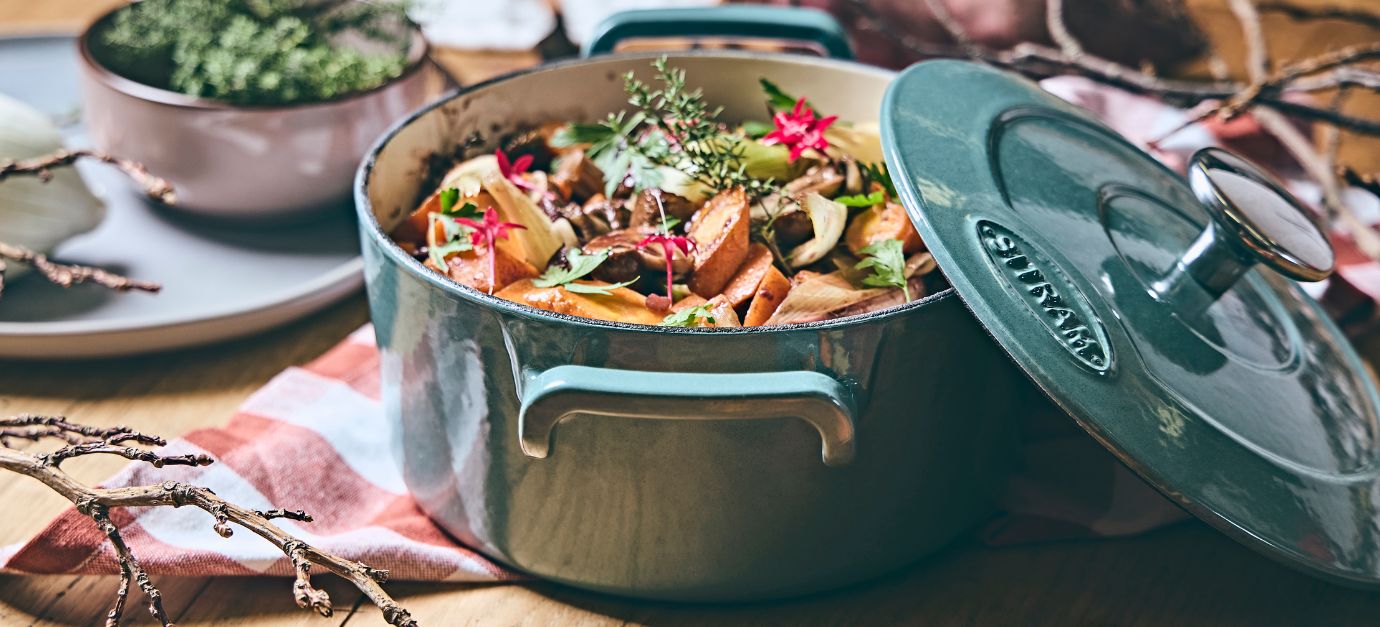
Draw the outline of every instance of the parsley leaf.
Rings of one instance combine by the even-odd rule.
[[[888,195],[894,198],[897,197],[896,189],[885,163],[876,163],[874,164],[861,164],[863,171],[869,182],[874,182],[882,184]]]
[[[433,214],[431,218],[433,222],[440,221],[445,235],[445,242],[440,245],[428,249],[428,254],[431,261],[441,269],[447,268],[446,258],[449,254],[472,250],[473,246],[470,236],[471,229],[458,223],[454,219]],[[474,206],[466,203],[470,207]]]
[[[563,285],[564,289],[570,292],[582,294],[607,295],[612,295],[610,290],[618,288],[626,287],[636,282],[637,278],[620,283],[604,285],[571,282]]]
[[[668,234],[678,225],[682,222],[682,220],[673,216],[664,216],[662,221],[657,230],[661,233]]]
[[[691,307],[688,307],[672,313],[665,317],[659,326],[687,327],[699,326],[699,321],[703,320],[710,324],[717,323],[707,303]]]
[[[605,249],[593,254],[585,254],[580,248],[572,248],[567,252],[566,259],[570,268],[565,268],[555,265],[550,266],[541,276],[533,281],[534,286],[544,288],[570,284],[574,280],[584,277],[593,271],[610,256],[610,249]]]
[[[881,191],[876,191],[869,194],[860,194],[835,198],[834,201],[847,207],[866,208],[880,204],[885,201],[885,194]]]
[[[474,203],[467,202],[457,208],[455,205],[458,200],[459,194],[459,190],[455,188],[448,188],[440,192],[441,215],[453,218],[460,217],[472,219],[478,219],[483,216]]]
[[[605,195],[610,197],[625,180],[629,180],[636,190],[660,187],[663,178],[658,170],[657,156],[669,153],[669,144],[658,134],[647,134],[638,139],[637,135],[646,118],[641,111],[628,116],[626,112],[619,112],[596,124],[570,124],[558,130],[553,136],[551,142],[554,147],[567,147],[584,144],[588,146],[586,153],[605,175]]]
[[[911,299],[905,274],[905,261],[901,241],[893,239],[887,239],[878,241],[858,251],[867,257],[855,265],[856,269],[872,268],[872,274],[863,279],[863,284],[872,287],[896,287],[903,290],[906,302],[910,302]]]
[[[441,190],[438,194],[441,211],[442,214],[449,213],[459,199],[459,189],[452,187]]]
[[[759,83],[768,98],[768,104],[771,109],[791,111],[797,102],[798,98],[785,92],[778,86],[765,78],[759,78]],[[807,100],[806,106],[813,107]]]

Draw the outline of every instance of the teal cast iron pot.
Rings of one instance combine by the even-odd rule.
[[[426,161],[433,155],[490,153],[504,132],[548,121],[593,121],[626,107],[621,75],[630,70],[646,74],[655,55],[630,55],[550,65],[469,87],[415,114],[385,135],[361,168],[356,188],[370,305],[381,353],[382,397],[407,485],[430,516],[461,541],[520,571],[586,589],[648,598],[702,601],[745,600],[795,595],[841,586],[890,571],[934,551],[989,515],[1016,451],[1011,409],[1018,391],[1030,387],[950,289],[893,309],[828,322],[742,329],[680,329],[619,324],[548,313],[479,293],[431,272],[392,243],[387,234],[426,194]],[[764,116],[758,77],[767,77],[844,120],[875,121],[891,72],[837,60],[721,51],[671,54],[670,58],[730,121]]]

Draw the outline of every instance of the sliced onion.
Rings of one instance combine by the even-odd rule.
[[[814,238],[799,245],[788,255],[788,263],[794,268],[800,268],[816,262],[825,257],[837,244],[843,233],[847,217],[847,207],[813,192],[806,195],[804,206],[811,220],[814,232]]]
[[[545,268],[553,255],[565,245],[565,237],[549,217],[528,196],[495,170],[484,175],[482,181],[484,190],[488,192],[499,206],[498,210],[503,220],[523,225],[526,229],[515,229],[509,232],[510,239],[519,243],[526,261],[537,268]]]
[[[440,188],[444,189],[453,187],[459,190],[461,198],[475,196],[481,191],[485,177],[491,174],[501,175],[496,156],[492,154],[485,154],[467,160],[453,167],[443,178]]]
[[[829,152],[849,156],[861,162],[871,164],[879,164],[884,162],[879,124],[873,122],[848,125],[837,123],[826,129],[824,135],[829,144]]]

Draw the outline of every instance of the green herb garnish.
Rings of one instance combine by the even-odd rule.
[[[456,204],[459,198],[459,190],[453,187],[444,189],[439,192],[438,198],[442,216],[453,217],[479,218],[483,216],[474,203],[467,202],[457,208]]]
[[[438,221],[442,225],[445,241],[439,245],[428,249],[429,258],[441,269],[447,268],[446,257],[451,254],[472,250],[473,246],[471,235],[472,229],[458,223],[454,219],[433,214],[431,218],[433,225]]]
[[[777,85],[765,78],[759,78],[759,83],[768,98],[768,106],[775,111],[788,111],[794,108],[799,99],[795,96],[786,93]],[[812,109],[815,108],[807,101],[806,106]],[[768,131],[771,130],[769,126]]]
[[[847,207],[864,208],[875,206],[885,201],[885,194],[880,191],[876,191],[869,194],[860,194],[835,198],[834,201]]]
[[[703,304],[685,308],[670,314],[663,319],[658,326],[687,327],[696,327],[702,319],[709,324],[717,323],[708,304]]]
[[[551,142],[556,148],[587,144],[586,154],[606,175],[605,195],[610,197],[625,180],[631,183],[635,190],[658,188],[662,182],[662,175],[657,169],[662,154],[668,150],[664,137],[650,135],[637,139],[645,118],[640,112],[630,116],[625,112],[619,112],[596,124],[571,124],[558,130],[553,136]]]
[[[874,182],[881,184],[889,196],[893,198],[897,197],[896,189],[887,167],[884,163],[878,163],[874,164],[861,164],[861,168],[869,183]]]
[[[629,96],[629,103],[640,111],[642,117],[661,131],[679,150],[643,151],[649,160],[660,165],[677,169],[717,192],[741,186],[752,199],[780,190],[772,179],[757,179],[748,175],[743,160],[742,137],[724,130],[717,120],[722,107],[709,107],[704,101],[702,90],[687,90],[685,70],[670,67],[665,56],[652,62],[661,86],[655,89],[638,79],[630,72],[625,75],[625,90]]]
[[[866,257],[853,267],[857,269],[872,269],[872,274],[863,279],[863,284],[872,287],[895,287],[903,290],[906,302],[910,302],[911,298],[905,273],[906,262],[903,254],[902,243],[894,239],[886,239],[874,243],[858,251]]]
[[[584,294],[611,295],[610,290],[631,285],[637,279],[610,285],[597,285],[574,283],[574,281],[591,273],[610,256],[611,252],[608,248],[592,254],[585,254],[580,248],[572,248],[567,252],[566,259],[570,268],[551,265],[542,276],[532,282],[534,286],[543,288],[563,286],[567,291]]]
[[[669,234],[674,228],[682,222],[682,220],[673,216],[667,216],[663,215],[662,218],[661,223],[658,228],[658,232],[665,234]]]
[[[195,96],[248,105],[279,105],[330,100],[354,92],[373,88],[401,75],[407,64],[406,51],[410,40],[404,3],[391,0],[364,2],[304,2],[300,0],[142,0],[118,11],[106,27],[94,33],[103,62],[120,74],[136,81]],[[357,46],[340,42],[349,38],[363,39],[373,46]]]

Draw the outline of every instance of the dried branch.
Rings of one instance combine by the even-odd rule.
[[[381,609],[386,622],[397,627],[416,627],[417,623],[382,587],[388,573],[325,552],[286,533],[270,521],[279,518],[308,522],[312,518],[302,511],[272,510],[261,512],[231,504],[205,488],[170,481],[157,485],[116,488],[92,488],[79,483],[59,467],[64,460],[95,454],[116,454],[159,467],[173,464],[203,466],[213,462],[205,455],[167,455],[118,445],[131,442],[152,445],[165,445],[164,439],[136,432],[126,427],[101,428],[74,424],[60,417],[22,415],[0,420],[0,468],[35,478],[73,503],[80,514],[90,517],[110,541],[121,570],[115,601],[107,616],[106,627],[119,626],[132,583],[140,588],[148,602],[147,610],[161,625],[173,625],[162,605],[161,593],[124,541],[117,526],[110,520],[109,510],[121,507],[192,506],[211,514],[216,532],[225,537],[232,535],[231,522],[254,533],[276,546],[291,561],[295,575],[292,594],[299,606],[330,617],[332,610],[329,594],[310,585],[311,566],[319,566],[351,582]],[[17,451],[3,442],[4,436],[32,440],[53,438],[67,443],[53,453],[36,455]]]
[[[95,150],[83,149],[74,151],[60,150],[44,156],[22,161],[8,160],[0,161],[0,182],[11,176],[27,175],[35,176],[44,181],[51,179],[53,168],[70,165],[83,158],[89,158],[114,165],[138,184],[149,198],[168,204],[175,204],[175,195],[172,185],[165,180],[151,174],[143,164]]]
[[[953,39],[956,44],[966,50],[974,50],[978,48],[961,24],[948,9],[945,0],[925,0],[926,6],[935,20]]]
[[[883,35],[920,56],[968,58],[1015,71],[1036,79],[1060,75],[1077,75],[1134,93],[1153,96],[1175,106],[1192,107],[1207,101],[1230,101],[1249,89],[1251,85],[1227,80],[1201,81],[1163,78],[1086,52],[1076,56],[1069,55],[1058,49],[1031,43],[1022,43],[1005,50],[993,50],[976,44],[955,46],[923,42],[902,31],[883,17],[865,0],[848,0],[861,18],[864,27]],[[1335,68],[1339,69],[1380,57],[1380,43],[1341,51],[1285,67],[1248,98],[1248,104],[1266,105],[1292,116],[1335,125],[1349,131],[1380,136],[1380,121],[1353,116],[1323,107],[1293,101],[1285,97],[1293,92],[1326,90],[1342,85],[1345,79],[1356,82],[1357,74],[1349,72],[1342,76],[1331,73],[1306,82],[1306,90],[1296,88],[1293,81]],[[956,27],[958,22],[950,20],[946,28]],[[940,4],[938,0],[926,0],[929,5]]]
[[[12,261],[28,264],[50,282],[64,288],[69,287],[74,284],[90,282],[118,291],[137,290],[156,293],[162,288],[159,284],[151,282],[133,279],[92,266],[61,264],[53,262],[45,255],[23,247],[0,242],[0,293],[3,293],[5,261]]]
[[[53,178],[52,169],[71,165],[81,158],[90,158],[113,164],[142,187],[149,197],[168,204],[176,202],[172,186],[164,179],[154,176],[140,163],[93,150],[59,151],[24,161],[6,160],[0,161],[0,183],[11,176],[34,176],[45,182]],[[44,254],[19,246],[0,242],[0,293],[3,293],[6,260],[31,265],[50,282],[65,288],[77,283],[91,282],[117,291],[138,290],[157,293],[162,287],[155,283],[131,279],[96,267],[52,263]]]
[[[1266,131],[1278,139],[1310,177],[1318,183],[1322,191],[1322,201],[1328,214],[1337,216],[1336,221],[1351,237],[1361,251],[1373,259],[1380,259],[1380,234],[1359,218],[1343,200],[1341,188],[1334,169],[1330,167],[1327,157],[1316,150],[1312,141],[1288,119],[1277,111],[1266,107],[1253,108],[1252,114]]]
[[[1363,189],[1380,198],[1380,180],[1373,174],[1364,174],[1359,172],[1348,166],[1337,166],[1338,176],[1349,185]]]
[[[1246,47],[1247,82],[1224,79],[1226,63],[1214,53],[1209,53],[1214,80],[1163,79],[1147,69],[1136,69],[1086,52],[1066,27],[1063,0],[1046,0],[1046,26],[1057,48],[1024,42],[1007,49],[991,49],[974,42],[945,9],[942,0],[926,0],[936,18],[960,45],[943,45],[918,40],[884,18],[865,0],[848,0],[862,27],[880,34],[921,57],[962,57],[1025,74],[1033,80],[1070,74],[1138,94],[1154,97],[1168,104],[1189,109],[1186,122],[1150,142],[1152,148],[1175,133],[1213,115],[1229,117],[1251,110],[1270,134],[1275,135],[1323,190],[1323,205],[1334,222],[1351,234],[1361,251],[1380,261],[1380,235],[1351,211],[1342,199],[1342,182],[1380,194],[1380,180],[1335,163],[1341,130],[1380,136],[1380,121],[1346,114],[1341,110],[1339,98],[1326,107],[1292,97],[1330,90],[1364,89],[1380,93],[1380,70],[1362,65],[1380,59],[1380,41],[1343,48],[1272,69],[1260,11],[1281,12],[1295,19],[1337,19],[1380,28],[1380,14],[1341,8],[1305,8],[1274,1],[1256,4],[1251,0],[1227,0],[1240,23]],[[1285,116],[1319,124],[1326,149],[1321,153]]]
[[[1047,0],[1046,11],[1046,26],[1051,38],[1059,47],[1064,54],[1071,58],[1075,58],[1083,55],[1084,51],[1081,45],[1068,29],[1063,14],[1063,0]]]
[[[1229,0],[1229,6],[1241,26],[1246,52],[1246,70],[1252,86],[1262,86],[1270,74],[1270,60],[1266,41],[1259,14],[1252,0]]]

